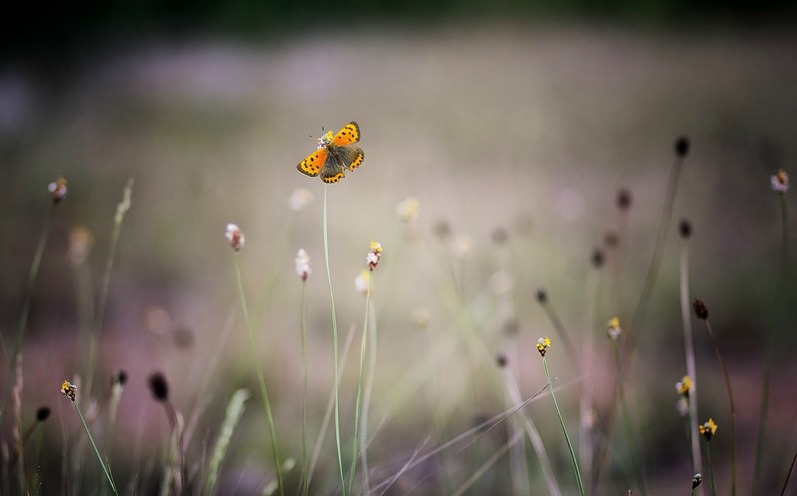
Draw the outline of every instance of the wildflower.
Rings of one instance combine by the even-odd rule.
[[[76,401],[77,386],[68,382],[67,380],[64,380],[61,386],[61,393],[70,398],[73,402]]]
[[[379,263],[383,249],[381,243],[375,241],[371,241],[369,251],[366,258],[367,264],[370,271],[373,271]]]
[[[693,389],[693,384],[691,379],[688,375],[684,375],[682,381],[676,382],[675,387],[679,394],[687,398],[689,397],[690,393]]]
[[[245,243],[245,239],[244,235],[239,227],[235,224],[230,223],[226,227],[226,237],[230,243],[232,248],[237,252],[243,248]]]
[[[308,254],[305,249],[300,249],[297,253],[295,260],[296,271],[298,276],[303,280],[301,281],[306,281],[311,273],[311,268],[310,259]]]
[[[430,311],[424,307],[418,307],[413,310],[412,314],[412,318],[413,322],[417,329],[422,330],[427,328],[431,315]]]
[[[473,239],[466,235],[461,235],[456,237],[453,241],[452,246],[453,255],[458,259],[463,261],[467,260],[471,257],[473,249]]]
[[[303,188],[297,188],[292,193],[289,199],[289,205],[290,209],[296,212],[302,212],[313,202],[314,196],[310,190]]]
[[[779,193],[786,193],[790,186],[788,173],[784,169],[779,169],[775,174],[771,176],[771,186],[773,190]]]
[[[82,265],[85,261],[93,246],[94,240],[93,236],[90,230],[84,226],[78,226],[70,230],[68,242],[68,257],[71,264],[75,267]]]
[[[363,270],[355,279],[355,289],[360,293],[367,296],[369,289],[370,278],[371,276],[369,270]]]
[[[702,482],[702,475],[699,473],[697,473],[693,476],[692,481],[692,488],[693,490],[700,486]]]
[[[402,222],[410,224],[414,223],[418,220],[420,212],[420,207],[419,200],[414,197],[409,197],[397,205],[397,215]]]
[[[615,341],[617,340],[622,332],[619,321],[619,318],[614,317],[608,321],[607,326],[607,334],[610,340]]]
[[[551,345],[551,341],[549,337],[539,338],[536,347],[543,358],[546,354],[547,350]]]
[[[60,175],[56,180],[48,185],[48,190],[52,197],[54,202],[57,203],[64,199],[67,193],[67,185],[68,181]]]
[[[708,317],[708,310],[704,300],[696,298],[693,303],[693,308],[696,315],[699,319],[706,320]]]
[[[716,423],[715,423],[711,417],[709,420],[703,424],[698,427],[699,433],[705,437],[707,441],[710,441],[713,436],[716,432],[718,427]]]

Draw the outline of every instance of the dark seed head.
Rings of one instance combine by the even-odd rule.
[[[592,265],[597,269],[601,269],[604,264],[605,259],[603,251],[599,249],[595,249],[592,254],[591,261]]]
[[[50,415],[51,411],[49,407],[45,406],[42,406],[37,410],[36,415],[36,419],[38,422],[42,422],[46,420]]]
[[[536,298],[538,302],[542,304],[546,303],[548,298],[547,293],[544,289],[539,289],[536,294]]]
[[[690,143],[689,138],[685,136],[680,136],[682,137],[677,138],[675,144],[675,149],[676,153],[679,158],[685,158],[688,154],[690,150]]]
[[[168,401],[168,383],[162,372],[156,372],[149,376],[148,382],[151,392],[155,400],[159,402],[163,402]]]
[[[502,368],[506,367],[507,363],[507,358],[505,354],[501,353],[499,353],[496,358],[496,362],[498,366],[498,367]]]
[[[679,226],[679,230],[680,234],[683,239],[690,239],[692,232],[692,226],[688,219],[681,219]]]
[[[617,206],[622,210],[628,210],[632,203],[632,198],[630,190],[626,189],[627,188],[623,188],[618,191],[617,198]]]
[[[708,310],[704,300],[698,298],[693,301],[693,308],[696,315],[699,319],[706,320],[708,316]]]
[[[115,385],[124,386],[127,380],[127,373],[123,370],[120,369],[118,372],[113,375],[112,380],[112,386]]]

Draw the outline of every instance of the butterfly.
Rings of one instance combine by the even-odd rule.
[[[297,166],[297,170],[306,175],[312,177],[320,176],[321,180],[326,183],[336,183],[345,176],[344,172],[345,168],[351,171],[360,166],[364,159],[364,153],[362,149],[354,144],[360,140],[360,130],[358,124],[353,121],[344,126],[334,137],[331,131],[317,139],[318,149],[303,160]]]

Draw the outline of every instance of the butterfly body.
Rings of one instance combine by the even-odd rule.
[[[355,145],[359,140],[360,132],[358,124],[353,121],[344,126],[338,133],[333,136],[331,130],[318,139],[318,149],[297,165],[297,170],[306,175],[312,177],[320,176],[321,180],[326,183],[336,183],[345,176],[345,169],[352,171],[364,161],[364,152],[360,147]]]

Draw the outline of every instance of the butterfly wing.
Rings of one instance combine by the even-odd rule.
[[[337,155],[330,154],[320,173],[321,180],[326,183],[336,183],[344,177],[344,167]]]
[[[364,154],[363,150],[359,147],[355,145],[351,145],[343,147],[343,152],[345,163],[348,167],[348,169],[352,171],[361,165],[364,159]]]
[[[356,143],[360,140],[360,130],[358,124],[353,121],[344,126],[334,137],[332,141],[332,145],[339,146],[350,145]]]
[[[326,148],[320,148],[311,154],[297,165],[297,170],[307,176],[314,177],[318,176],[324,167],[327,161],[328,153]]]

